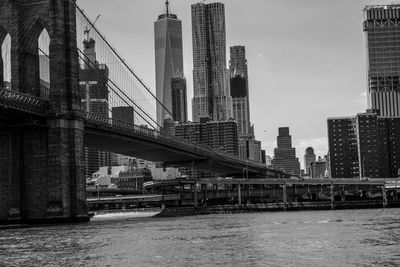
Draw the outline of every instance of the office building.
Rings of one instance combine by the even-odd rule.
[[[231,93],[233,105],[233,118],[237,121],[238,125],[238,135],[249,135],[253,134],[252,132],[250,120],[249,94],[248,81],[248,73],[246,55],[245,46],[234,46],[230,48],[230,83]]]
[[[234,46],[230,48],[230,84],[233,112],[233,117],[237,122],[238,126],[239,144],[239,156],[242,158],[262,162],[261,153],[261,142],[256,140],[255,139],[253,126],[251,126],[250,117],[249,92],[248,79],[248,71],[246,55],[246,51],[244,46]]]
[[[364,29],[367,48],[368,94],[369,108],[379,110],[381,117],[389,117],[400,116],[400,50],[397,48],[400,47],[400,4],[391,5],[367,6],[364,10]]]
[[[298,177],[300,177],[300,162],[296,157],[296,153],[295,148],[292,147],[292,141],[291,136],[289,133],[289,127],[279,127],[279,134],[277,138],[277,148],[274,149],[274,153],[273,166],[276,169],[281,170],[285,173]]]
[[[310,163],[309,172],[309,177],[314,179],[318,179],[327,178],[325,177],[326,171],[326,158],[323,158],[319,157],[318,160],[314,160],[314,161]]]
[[[171,80],[174,76],[175,73],[183,73],[182,27],[182,23],[175,14],[172,14],[170,8],[168,0],[165,2],[165,9],[164,14],[160,15],[154,24],[155,44],[155,57],[156,79],[156,97],[162,104],[157,103],[156,111],[157,113],[157,123],[161,126],[163,126],[164,118],[172,112],[172,101]]]
[[[267,151],[262,149],[261,152],[261,162],[267,164],[267,159],[266,156],[267,158],[266,152]]]
[[[367,110],[367,112],[358,114],[356,116],[347,118],[334,118],[328,119],[329,156],[331,176],[333,178],[352,178],[356,177],[383,178],[391,178],[399,176],[400,162],[400,118],[380,116],[377,110]]]
[[[134,119],[134,108],[129,106],[120,106],[118,107],[112,107],[112,118],[116,120],[122,121],[127,123],[134,124],[135,120]]]
[[[225,17],[225,8],[223,3],[211,3],[207,4],[201,2],[191,6],[192,16],[193,61],[194,68],[193,71],[193,79],[194,95],[192,103],[193,122],[199,122],[201,117],[209,117],[214,121],[225,121],[232,118],[232,99],[230,93],[230,79],[229,71],[226,66],[226,40]]]
[[[171,136],[174,136],[175,134],[175,124],[176,124],[174,120],[173,120],[171,116],[167,116],[167,117],[164,121],[162,129],[162,132],[167,134]]]
[[[95,41],[91,38],[83,41],[85,58],[83,66],[81,66],[79,74],[79,81],[81,93],[81,104],[84,111],[97,114],[105,117],[109,117],[109,100],[108,81],[109,71],[107,66],[98,62],[96,58],[95,45]]]
[[[107,65],[98,63],[96,56],[96,52],[95,39],[89,38],[83,41],[85,59],[79,71],[79,79],[82,110],[108,118],[110,114],[109,109],[109,104],[108,81],[109,71]],[[113,157],[112,153],[101,151],[88,147],[84,147],[84,153],[83,157],[84,163],[84,170],[86,178],[90,177],[102,167],[107,166],[111,166]]]
[[[304,159],[304,170],[306,175],[309,175],[310,173],[310,169],[311,163],[316,161],[316,156],[312,147],[308,147],[305,152]]]
[[[180,124],[175,125],[175,136],[178,138],[184,139],[200,144],[205,145],[213,149],[228,153],[234,155],[239,155],[238,146],[237,123],[232,119],[225,121],[212,121],[211,118],[201,118],[200,122],[196,123],[196,122]]]
[[[239,152],[239,156],[243,159],[247,159],[255,161],[262,162],[261,149],[261,141],[255,140],[255,139],[254,135],[238,135]]]
[[[171,79],[172,101],[172,114],[173,120],[178,122],[180,123],[184,123],[188,121],[187,116],[187,96],[186,79],[182,76],[175,76],[175,77]]]

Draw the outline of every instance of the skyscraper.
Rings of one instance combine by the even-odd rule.
[[[109,71],[107,65],[98,63],[96,56],[96,43],[94,39],[90,38],[83,41],[85,59],[79,73],[79,80],[81,96],[81,104],[84,111],[93,113],[108,118],[109,116],[109,103],[108,80]],[[94,173],[98,171],[100,167],[111,166],[113,154],[109,152],[105,152],[91,147],[84,147],[84,167],[85,177],[89,177]]]
[[[311,163],[316,161],[316,156],[312,147],[308,147],[305,152],[304,159],[305,174],[310,174],[310,169]]]
[[[230,76],[231,78],[230,83],[231,93],[233,104],[233,118],[237,121],[238,125],[238,135],[247,135],[252,134],[250,120],[249,96],[248,81],[248,73],[246,55],[244,46],[234,46],[230,48]]]
[[[292,141],[291,137],[289,133],[289,127],[280,127],[279,130],[279,134],[277,138],[277,148],[275,148],[274,152],[273,167],[281,170],[286,173],[299,177],[300,177],[300,162],[296,157],[296,153],[295,148],[292,147]]]
[[[171,79],[172,95],[172,114],[174,121],[178,121],[179,123],[183,123],[187,122],[187,96],[186,79],[183,77],[179,77],[179,76]]]
[[[248,80],[248,72],[245,47],[243,46],[234,46],[230,48],[230,84],[233,112],[233,117],[236,121],[238,125],[239,143],[239,156],[245,159],[249,159],[262,162],[261,153],[261,142],[256,140],[255,141],[254,131],[250,121],[249,91]]]
[[[214,3],[206,4],[202,2],[191,6],[192,14],[193,61],[194,66],[193,75],[194,97],[192,103],[193,117],[193,121],[198,122],[201,117],[209,117],[214,121],[225,120],[232,118],[232,99],[230,93],[230,76],[226,66],[226,40],[225,17],[225,11],[224,4],[220,3]]]
[[[400,116],[400,50],[397,48],[400,47],[400,5],[390,5],[368,6],[364,9],[364,29],[366,36],[368,71],[368,100],[370,108],[379,110],[380,115],[386,117]]]
[[[165,13],[159,16],[157,21],[154,23],[155,39],[155,55],[156,77],[156,97],[163,105],[157,104],[157,123],[161,126],[163,126],[164,119],[172,112],[172,103],[171,80],[174,76],[175,73],[183,73],[183,63],[182,40],[182,24],[176,15],[171,14],[168,0],[165,2]]]

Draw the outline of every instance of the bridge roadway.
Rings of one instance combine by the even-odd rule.
[[[192,167],[197,170],[210,171],[228,175],[235,174],[242,174],[245,168],[250,175],[254,176],[279,178],[285,175],[280,171],[266,168],[265,164],[249,160],[245,161],[235,156],[208,148],[208,147],[173,137],[164,133],[141,126],[135,125],[89,113],[81,113],[84,120],[84,144],[98,149],[157,162],[164,162],[164,166],[177,167]],[[15,91],[0,89],[0,108],[2,109],[0,121],[4,125],[15,125],[15,119],[9,119],[19,115],[25,118],[29,115],[29,122],[33,122],[40,125],[42,120],[42,126],[46,126],[45,118],[49,115],[47,111],[49,105],[48,101]]]

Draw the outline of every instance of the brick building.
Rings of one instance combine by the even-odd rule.
[[[150,170],[146,168],[137,168],[124,172],[120,172],[118,177],[111,178],[111,183],[115,185],[118,189],[141,191],[143,190],[143,185],[145,182],[152,181],[152,174]]]
[[[354,117],[336,118],[328,119],[329,159],[332,178],[350,178],[359,177],[384,178],[397,177],[400,166],[400,117],[386,117],[380,116],[378,110],[367,110],[367,112],[358,114]]]
[[[189,123],[179,124],[175,125],[175,136],[179,138],[184,139],[200,144],[205,145],[213,149],[218,150],[234,155],[238,155],[238,142],[237,123],[232,119],[225,121],[213,121],[209,118],[201,118],[199,123]]]

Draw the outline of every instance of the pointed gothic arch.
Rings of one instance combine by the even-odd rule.
[[[40,98],[45,99],[49,99],[49,94],[51,86],[50,85],[50,51],[49,53],[50,45],[50,37],[48,31],[44,27],[38,38],[38,50],[39,76],[40,94]]]
[[[11,37],[9,33],[5,34],[4,38],[0,36],[1,43],[0,52],[1,50],[0,69],[0,87],[6,89],[11,90]]]

